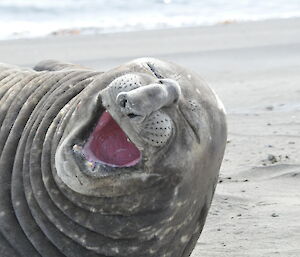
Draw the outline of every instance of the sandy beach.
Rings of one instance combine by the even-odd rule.
[[[172,61],[196,71],[209,82],[227,108],[229,133],[227,147],[214,200],[203,232],[191,257],[278,257],[300,257],[300,163],[299,159],[300,149],[300,19],[287,19],[255,22],[219,24],[214,26],[96,35],[76,35],[50,36],[46,38],[0,41],[0,62],[30,67],[44,59],[57,59],[80,64],[103,71],[138,57],[150,56]]]

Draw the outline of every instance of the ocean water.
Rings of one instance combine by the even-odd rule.
[[[17,38],[37,37],[55,34],[77,34],[100,33],[118,32],[140,30],[158,29],[180,27],[186,27],[204,25],[211,25],[219,23],[234,22],[279,18],[300,17],[300,0],[125,0],[8,0],[0,0],[0,40],[6,39]]]

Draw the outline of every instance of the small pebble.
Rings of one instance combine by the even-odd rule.
[[[269,162],[270,161],[272,164],[278,162],[279,161],[277,157],[275,155],[271,154],[269,154],[267,158]]]
[[[266,106],[265,109],[271,111],[275,108],[274,107],[270,105],[271,106]]]

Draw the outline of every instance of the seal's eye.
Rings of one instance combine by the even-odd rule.
[[[130,141],[124,132],[118,124],[117,124],[109,113],[110,112],[105,111],[101,116],[95,128],[89,138],[88,141],[84,147],[84,154],[89,161],[93,161],[116,167],[127,167],[136,165],[139,161],[141,157],[141,153],[137,147]]]

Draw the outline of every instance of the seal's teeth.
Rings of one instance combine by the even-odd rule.
[[[132,143],[130,139],[128,137],[126,138],[127,142],[128,142]]]
[[[73,147],[73,151],[77,153],[81,152],[82,148],[81,146],[75,145]]]
[[[91,168],[95,167],[94,166],[94,164],[93,163],[88,161],[87,163],[86,161],[87,166]]]

